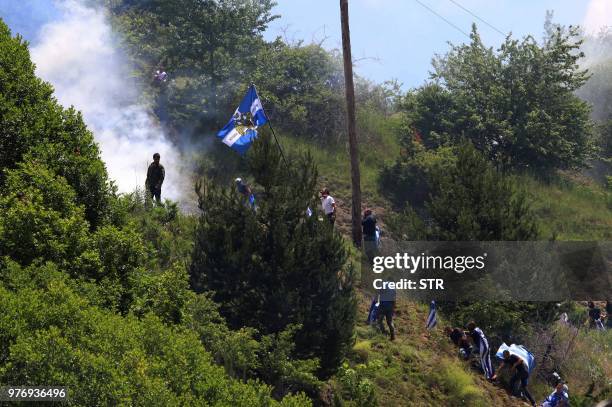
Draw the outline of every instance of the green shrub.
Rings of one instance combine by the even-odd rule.
[[[99,255],[94,249],[89,234],[89,225],[84,216],[83,208],[77,205],[75,193],[63,178],[56,176],[44,166],[33,163],[19,164],[17,169],[6,171],[5,189],[0,197],[0,211],[4,214],[0,219],[0,256],[8,256],[22,265],[27,265],[37,259],[55,262],[62,268],[69,270],[73,276],[92,275],[101,267]]]
[[[0,20],[0,54],[2,58],[0,65],[0,155],[0,187],[5,183],[5,169],[15,169],[21,161],[38,161],[57,174],[63,176],[76,192],[76,204],[83,205],[85,217],[94,228],[104,222],[107,215],[111,190],[104,165],[99,157],[99,149],[91,133],[87,129],[80,114],[73,109],[63,109],[52,96],[52,87],[35,76],[35,68],[30,59],[27,43],[20,37],[12,38],[9,28]]]
[[[250,406],[255,405],[277,405],[270,397],[270,388],[254,382],[245,384],[227,377],[221,368],[214,365],[210,355],[204,350],[195,334],[179,327],[172,328],[165,325],[155,316],[150,315],[139,321],[132,316],[124,317],[91,306],[61,281],[50,281],[45,289],[24,289],[8,291],[0,286],[0,307],[3,311],[0,317],[0,382],[27,385],[38,385],[42,383],[60,384],[68,387],[70,394],[70,405],[202,405],[207,404]],[[304,396],[287,398],[286,405],[311,405]]]
[[[487,406],[482,389],[475,384],[472,376],[465,371],[463,367],[459,366],[456,362],[444,362],[439,368],[436,375],[437,383],[443,387],[446,393],[449,406]]]

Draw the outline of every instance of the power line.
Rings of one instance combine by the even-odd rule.
[[[471,15],[491,28],[500,34],[505,37],[506,35],[505,33],[500,30],[477,15],[456,1],[454,0],[448,0],[459,7]]]
[[[463,34],[470,39],[470,35],[459,27],[441,15],[419,0],[415,0],[416,2],[438,17],[444,21],[452,27]]]

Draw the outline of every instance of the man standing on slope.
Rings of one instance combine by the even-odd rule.
[[[334,198],[330,196],[329,190],[326,188],[320,191],[321,195],[322,208],[325,214],[332,226],[334,225],[336,216],[336,204]]]
[[[484,372],[486,380],[492,380],[493,374],[493,370],[490,358],[490,354],[489,345],[486,337],[481,329],[477,327],[475,321],[470,321],[467,326],[475,346],[479,349],[480,358],[481,366]]]
[[[377,254],[377,238],[376,234],[377,230],[376,226],[377,222],[376,218],[370,209],[366,209],[364,212],[362,222],[364,245],[366,255],[371,263]]]
[[[161,196],[161,187],[163,183],[165,176],[165,171],[164,167],[160,163],[160,154],[156,152],[153,156],[154,161],[150,164],[148,168],[146,182],[145,182],[147,190],[156,201],[160,204]]]

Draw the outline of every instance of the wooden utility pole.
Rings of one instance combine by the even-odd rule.
[[[362,238],[361,219],[361,197],[360,180],[359,157],[356,130],[355,105],[355,101],[353,77],[353,70],[350,39],[348,4],[348,0],[340,0],[341,22],[344,66],[346,99],[347,103],[347,114],[349,145],[351,168],[352,200],[352,235],[354,243],[357,247],[361,247]]]

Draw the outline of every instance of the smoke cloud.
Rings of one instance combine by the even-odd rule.
[[[608,0],[590,0],[587,9],[587,11],[582,24],[587,33],[592,34],[590,35],[597,34],[603,27],[612,25],[612,3]]]
[[[131,192],[137,187],[143,188],[148,163],[152,161],[153,153],[158,152],[166,169],[166,178],[162,190],[162,196],[178,201],[185,206],[194,201],[190,172],[183,168],[184,162],[178,149],[168,140],[154,115],[139,100],[139,90],[137,84],[130,74],[130,68],[125,57],[119,50],[118,43],[104,10],[87,7],[77,0],[56,0],[54,4],[57,10],[53,20],[42,25],[31,49],[32,58],[37,67],[37,75],[54,85],[56,98],[64,106],[72,105],[81,112],[89,129],[93,131],[96,140],[99,144],[110,176],[116,183],[120,192]],[[46,0],[27,3],[31,15],[49,17],[49,8]]]

